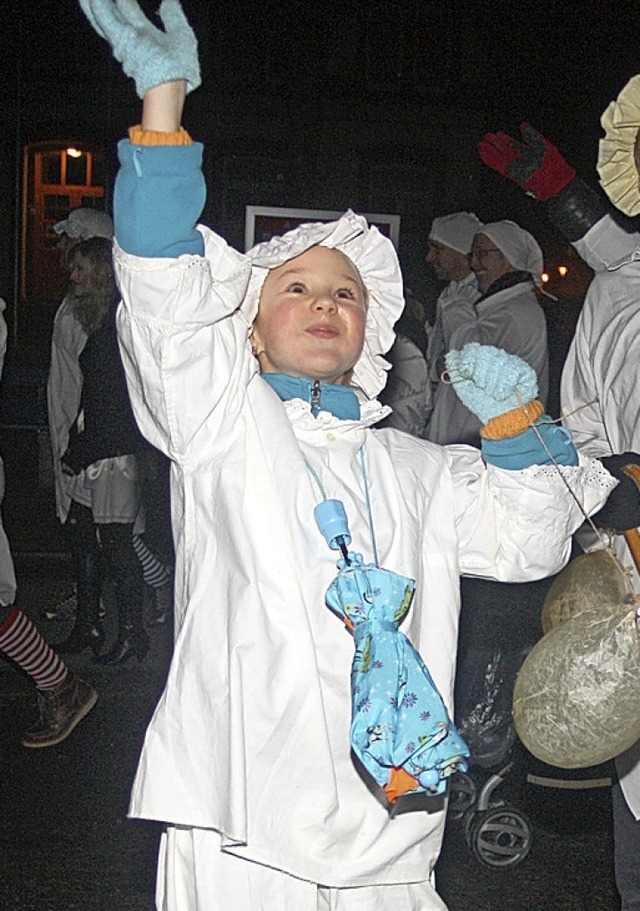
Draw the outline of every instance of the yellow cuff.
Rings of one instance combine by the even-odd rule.
[[[140,124],[129,128],[129,139],[132,144],[137,145],[147,145],[151,146],[170,145],[188,145],[194,143],[189,133],[181,126],[177,132],[167,132],[151,130],[143,130]]]
[[[543,413],[544,409],[540,400],[534,400],[507,412],[492,419],[480,430],[480,436],[485,439],[492,440],[506,439],[517,435],[528,429]]]

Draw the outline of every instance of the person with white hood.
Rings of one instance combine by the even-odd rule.
[[[469,264],[469,255],[475,233],[482,228],[482,223],[475,214],[467,212],[458,212],[435,218],[430,228],[426,260],[438,278],[449,282],[438,298],[433,328],[430,335],[427,353],[427,360],[433,396],[433,409],[427,428],[425,438],[437,443],[459,442],[464,438],[467,419],[466,410],[459,409],[459,401],[450,384],[442,382],[445,353],[455,347],[451,342],[451,332],[456,323],[457,308],[461,307],[466,311],[467,306],[474,303],[479,296],[476,277]],[[456,418],[460,418],[461,424],[457,424]]]
[[[503,761],[514,741],[515,735],[510,708],[513,683],[526,652],[535,641],[532,627],[537,630],[533,609],[522,610],[522,602],[535,605],[543,596],[544,584],[533,582],[526,587],[506,585],[492,580],[466,577],[461,580],[461,617],[457,659],[455,713],[456,721],[471,750],[473,764],[487,768]],[[497,346],[523,359],[536,371],[540,400],[545,402],[548,389],[548,358],[545,315],[537,299],[535,287],[543,268],[542,252],[532,235],[512,221],[500,221],[479,226],[470,243],[469,263],[475,280],[476,296],[472,299],[458,296],[443,312],[448,347],[458,349],[471,342]],[[463,443],[480,446],[482,428],[478,417],[461,402],[445,375],[437,394],[438,413],[434,413],[427,438],[446,443]],[[492,700],[488,697],[492,674],[502,680]],[[487,624],[488,614],[496,621]]]
[[[468,447],[441,448],[392,429],[371,429],[389,411],[377,402],[389,366],[384,361],[403,302],[400,268],[391,242],[352,211],[328,224],[303,225],[242,255],[197,221],[204,201],[201,146],[180,126],[185,94],[200,84],[195,38],[177,0],[164,0],[159,12],[165,30],[153,27],[136,4],[80,0],[96,32],[108,40],[143,99],[142,123],[119,145],[120,167],[115,190],[115,261],[123,300],[117,321],[134,408],[143,433],[172,458],[172,506],[176,544],[176,645],[164,692],[147,732],[132,796],[131,815],[164,821],[155,901],[162,911],[356,911],[441,911],[446,907],[434,889],[433,872],[443,835],[444,807],[441,797],[426,796],[431,786],[396,767],[357,767],[350,752],[352,636],[324,605],[356,555],[346,553],[337,578],[332,544],[346,550],[345,533],[368,562],[362,571],[410,573],[419,593],[403,628],[420,649],[446,704],[451,705],[460,571],[520,580],[553,572],[568,558],[571,533],[582,517],[560,477],[531,463],[530,443],[524,468],[518,441],[530,438],[536,382],[530,367],[503,352],[474,345],[447,360],[458,390],[494,432],[486,457]],[[563,472],[587,510],[598,508],[613,485],[605,471],[563,444]],[[352,526],[325,540],[313,517],[339,499]],[[356,654],[363,673],[385,670],[372,654],[373,632]],[[396,710],[411,714],[419,697],[412,691],[394,695]],[[366,734],[370,745],[389,736],[373,719]],[[387,804],[404,792],[404,811],[391,818]],[[353,609],[377,600],[377,591],[365,589]],[[492,380],[482,389],[474,379],[481,364]],[[538,426],[554,448],[554,424]],[[411,811],[412,791],[428,802]],[[371,708],[364,699],[356,711],[366,714]]]
[[[640,494],[636,482],[622,471],[626,465],[640,464],[640,397],[638,375],[640,352],[640,234],[607,206],[601,196],[584,182],[553,143],[529,124],[522,123],[518,139],[501,132],[485,134],[478,149],[485,164],[521,186],[532,198],[545,205],[550,221],[561,231],[596,274],[589,287],[562,375],[561,404],[565,422],[581,452],[599,459],[620,482],[615,495],[592,520],[607,532],[636,592],[640,594],[640,576],[621,532],[640,526]],[[606,136],[600,141],[598,169],[603,189],[626,217],[640,214],[640,187],[637,150],[640,120],[640,76],[634,76],[601,117]],[[613,787],[614,851],[616,884],[621,898],[621,911],[640,911],[640,741],[616,759],[618,778]]]
[[[536,288],[543,270],[543,257],[539,246],[531,234],[512,221],[504,220],[484,225],[475,233],[471,246],[469,261],[476,278],[479,295],[475,301],[459,299],[446,310],[447,340],[450,349],[459,349],[471,341],[496,346],[523,359],[535,370],[538,380],[540,400],[545,403],[548,392],[549,367],[545,316],[536,296]],[[445,412],[444,395],[439,410],[434,410],[427,438],[443,443],[464,443],[478,446],[480,442],[480,422],[453,394],[449,393]]]

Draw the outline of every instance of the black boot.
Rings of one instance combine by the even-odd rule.
[[[135,656],[141,662],[149,650],[149,641],[143,623],[143,595],[144,585],[141,566],[133,548],[132,533],[132,526],[127,524],[106,524],[100,526],[100,539],[104,554],[111,568],[118,611],[119,627],[116,643],[105,654],[97,656],[98,663],[107,666],[121,664]]]
[[[99,617],[102,582],[102,560],[99,550],[91,553],[77,553],[73,555],[77,589],[77,608],[75,622],[69,637],[55,647],[61,653],[78,653],[90,648],[95,657],[100,652],[106,636]]]
[[[104,666],[111,666],[125,663],[134,656],[140,662],[144,659],[149,649],[149,639],[143,627],[137,628],[129,624],[121,624],[118,637],[111,649],[95,658],[96,662]]]

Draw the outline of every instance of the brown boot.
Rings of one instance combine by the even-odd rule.
[[[21,742],[24,747],[33,748],[49,747],[63,741],[96,704],[98,696],[94,688],[70,672],[65,680],[54,689],[48,691],[36,690],[40,718],[38,724],[24,735]]]

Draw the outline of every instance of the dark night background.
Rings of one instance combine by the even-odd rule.
[[[246,204],[381,212],[401,215],[400,255],[408,285],[431,307],[438,288],[422,259],[431,218],[464,207],[486,220],[512,217],[537,236],[550,260],[568,255],[537,205],[479,161],[475,145],[485,130],[514,129],[525,118],[554,140],[586,180],[597,187],[595,167],[600,113],[639,67],[637,6],[631,3],[565,2],[535,4],[428,0],[355,0],[258,3],[247,0],[184,0],[183,6],[199,37],[204,85],[189,98],[184,123],[205,144],[209,196],[204,218],[237,246],[243,245]],[[0,25],[5,41],[2,88],[5,117],[0,143],[0,294],[7,302],[15,356],[46,362],[50,324],[56,301],[45,307],[20,298],[18,256],[21,239],[20,197],[23,147],[30,141],[71,138],[104,146],[107,163],[107,206],[115,168],[115,143],[139,114],[132,82],[122,75],[105,42],[94,34],[75,0],[28,0],[0,12]],[[144,0],[142,7],[152,15],[158,4]],[[583,285],[586,273],[573,271]]]

